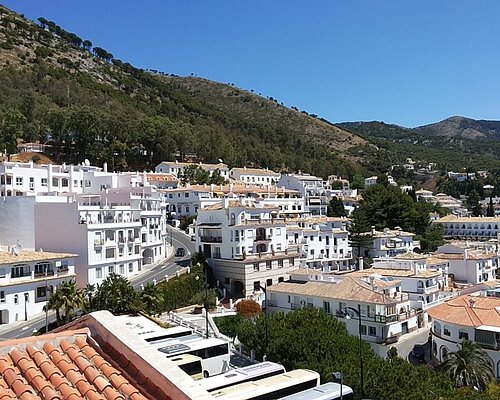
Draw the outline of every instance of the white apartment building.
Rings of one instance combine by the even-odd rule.
[[[400,280],[402,292],[407,293],[411,302],[412,308],[425,310],[437,304],[450,296],[452,293],[446,290],[448,287],[448,263],[435,263],[429,264],[427,255],[413,253],[406,253],[394,257],[380,258],[374,259],[373,268],[367,270],[356,272],[353,274],[364,276],[371,274],[376,274],[386,278]]]
[[[174,176],[175,175],[164,173],[157,173],[159,174],[147,173],[147,180],[148,184],[154,186],[158,189],[173,189],[179,187],[179,179]]]
[[[244,167],[242,168],[232,168],[229,173],[229,177],[235,180],[243,182],[249,184],[263,186],[268,186],[275,185],[279,181],[281,174],[268,169],[264,169],[250,168]]]
[[[42,251],[24,250],[20,245],[13,245],[9,249],[5,248],[0,251],[0,324],[6,324],[18,321],[27,320],[36,315],[42,313],[49,296],[63,280],[75,279],[74,254],[55,253]]]
[[[473,285],[494,280],[496,279],[500,256],[497,251],[492,251],[488,248],[482,249],[470,247],[468,244],[450,243],[439,247],[437,251],[433,254],[433,258],[448,262],[448,267],[449,273],[454,281],[471,284]]]
[[[225,198],[236,200],[241,199],[258,200],[264,204],[278,207],[283,214],[290,215],[300,215],[304,213],[305,206],[304,199],[298,191],[291,190],[283,188],[271,187],[264,187],[252,185],[237,185],[233,184],[225,185],[188,185],[185,187],[180,187],[175,189],[162,191],[166,205],[166,209],[170,216],[176,219],[180,219],[186,217],[196,216],[199,209],[219,203]]]
[[[371,238],[370,244],[362,248],[362,255],[365,257],[377,258],[378,257],[392,257],[417,250],[420,248],[420,242],[412,239],[416,236],[412,233],[406,232],[398,228],[394,229],[385,228],[383,231],[377,231],[373,226],[371,230],[372,231],[362,234]]]
[[[454,298],[429,310],[429,314],[432,319],[432,358],[438,362],[443,362],[448,353],[459,350],[459,344],[466,340],[470,340],[479,344],[487,354],[493,368],[496,378],[500,378],[500,297],[500,293],[497,289],[492,291],[460,296]]]
[[[325,184],[322,178],[317,177],[305,174],[288,174],[286,175],[281,175],[280,179],[278,182],[277,186],[298,191],[301,193],[305,200],[305,212],[311,215],[326,215],[327,205],[327,200]]]
[[[353,262],[352,249],[349,243],[347,227],[348,219],[344,218],[328,217],[308,217],[310,218],[291,219],[287,220],[287,239],[289,245],[298,245],[300,249],[301,259],[301,264],[313,268],[320,268],[326,271],[335,270],[347,270]]]
[[[415,192],[418,202],[419,201],[429,202],[434,204],[437,202],[437,198],[433,195],[432,191],[427,190],[423,189],[420,189]]]
[[[444,227],[444,236],[448,239],[480,239],[485,240],[498,238],[500,234],[500,217],[459,217],[452,215],[448,215],[435,221]]]
[[[80,287],[90,284],[99,284],[113,272],[126,277],[133,276],[142,270],[142,266],[159,261],[166,256],[165,220],[160,195],[149,188],[132,190],[116,190],[101,194],[93,195],[67,196],[40,198],[35,205],[34,227],[36,248],[41,248],[53,251],[68,251],[79,254],[75,261],[78,273],[77,282]]]
[[[227,165],[221,162],[217,164],[199,163],[171,161],[164,161],[155,167],[155,173],[168,173],[173,175],[179,179],[181,173],[183,169],[192,166],[198,166],[209,173],[210,177],[215,170],[219,170],[220,174],[225,180],[229,180],[229,170]]]
[[[245,199],[236,200],[224,199],[219,203],[199,210],[195,228],[196,245],[199,252],[203,253],[214,270],[215,275],[222,287],[229,291],[232,297],[249,297],[258,292],[260,287],[270,286],[289,278],[289,272],[297,267],[299,255],[298,246],[288,246],[285,219],[279,213],[279,208],[262,204],[256,201]]]
[[[418,314],[411,306],[408,294],[402,293],[401,281],[371,276],[363,278],[348,275],[340,275],[324,274],[315,270],[301,268],[291,273],[291,279],[268,288],[267,293],[268,298],[267,303],[270,312],[287,312],[305,307],[313,307],[323,309],[327,313],[342,319],[351,335],[359,335],[358,316],[350,311],[348,307],[361,310],[361,332],[363,340],[369,342],[378,354],[385,357],[389,348],[385,345],[395,345],[400,337],[418,328]],[[349,314],[351,319],[344,318]]]

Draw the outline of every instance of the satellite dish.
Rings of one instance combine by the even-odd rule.
[[[223,163],[223,160],[221,159],[217,160],[221,163]]]
[[[85,166],[90,166],[90,161],[87,159],[85,159],[84,162]]]
[[[17,256],[21,253],[22,249],[22,246],[20,245],[14,245],[11,250],[13,255]]]

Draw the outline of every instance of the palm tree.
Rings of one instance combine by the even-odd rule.
[[[144,289],[140,293],[140,299],[142,302],[144,309],[147,313],[151,315],[161,311],[161,308],[163,304],[163,298],[162,293],[159,287],[150,282],[145,285]]]
[[[134,310],[137,306],[137,294],[127,279],[120,275],[112,273],[105,279],[99,287],[96,294],[96,309],[105,309],[116,315],[128,313]]]
[[[51,295],[46,306],[50,310],[55,310],[56,314],[56,318],[59,325],[68,323],[72,320],[74,311],[82,306],[82,292],[77,288],[75,279],[68,281],[63,281]],[[61,317],[61,310],[65,313]]]
[[[462,387],[466,386],[480,390],[484,390],[494,379],[494,373],[488,357],[485,351],[475,342],[466,340],[460,345],[460,349],[455,352],[449,353],[445,360],[440,367],[445,374],[448,375],[456,387]]]

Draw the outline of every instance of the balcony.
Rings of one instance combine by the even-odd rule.
[[[94,247],[99,247],[104,245],[104,240],[102,239],[95,239],[94,242]]]
[[[34,278],[39,278],[47,276],[54,276],[55,274],[54,270],[50,270],[46,271],[34,272]]]
[[[294,247],[290,247],[283,251],[276,251],[264,252],[252,254],[245,254],[235,255],[234,259],[239,260],[256,260],[269,258],[280,257],[288,257],[286,256],[295,257],[299,256],[298,248]]]
[[[235,224],[238,225],[265,225],[284,224],[285,222],[285,218],[252,218],[248,219],[242,220],[240,224]]]
[[[266,242],[271,241],[272,238],[271,235],[256,235],[254,242]]]
[[[222,237],[220,236],[200,236],[200,240],[201,242],[216,243],[222,243]]]

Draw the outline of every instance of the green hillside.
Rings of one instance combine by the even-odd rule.
[[[335,173],[351,177],[360,167],[361,158],[349,152],[353,147],[365,145],[366,141],[327,122],[281,105],[275,101],[232,86],[192,77],[182,78],[159,72],[144,71],[113,57],[111,53],[43,18],[37,24],[0,6],[0,148],[15,153],[16,139],[47,142],[53,145],[53,158],[58,162],[80,162],[87,158],[95,165],[107,161],[118,169],[150,169],[163,160],[183,159],[187,156],[210,163],[222,159],[231,166],[251,165],[281,170],[302,171],[325,176]]]
[[[370,163],[374,169],[383,170],[391,165],[404,163],[408,157],[424,165],[431,162],[436,163],[438,168],[442,170],[453,170],[457,171],[466,168],[473,170],[486,170],[500,172],[500,141],[488,137],[480,138],[470,138],[432,134],[427,130],[420,128],[411,129],[375,121],[373,122],[353,122],[338,124],[341,128],[360,136],[377,146],[362,146],[354,147],[349,150],[352,154],[362,157],[364,161]]]

